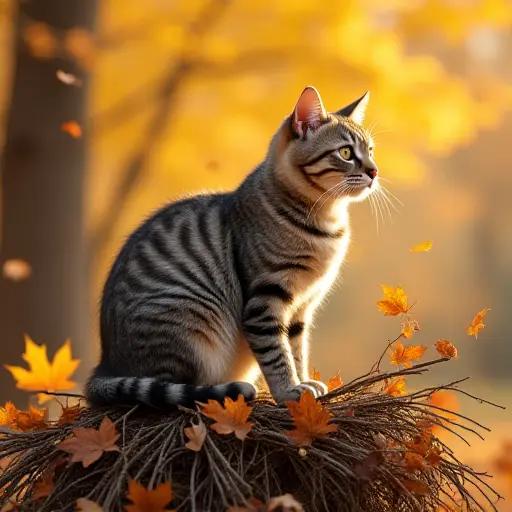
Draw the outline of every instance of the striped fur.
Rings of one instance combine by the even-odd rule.
[[[325,385],[308,378],[309,335],[314,312],[336,279],[349,241],[347,204],[365,198],[376,185],[371,138],[359,124],[367,102],[367,95],[335,114],[327,114],[315,89],[309,86],[303,93],[292,115],[287,118],[273,139],[266,158],[234,192],[198,196],[169,204],[148,219],[129,237],[112,267],[103,291],[100,323],[103,358],[86,385],[86,397],[91,404],[142,403],[157,407],[179,404],[192,406],[194,402],[243,395],[248,401],[256,396],[254,383],[261,371],[277,403],[298,399],[303,389],[310,389],[317,396],[326,392]],[[349,152],[340,148],[349,148],[352,159],[343,159]]]

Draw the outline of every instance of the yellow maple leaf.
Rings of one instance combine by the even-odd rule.
[[[481,310],[477,313],[472,322],[467,329],[467,335],[474,335],[476,339],[478,337],[478,333],[481,329],[485,328],[485,324],[482,321],[484,317],[490,310],[490,308]]]
[[[22,356],[29,366],[29,370],[18,366],[4,365],[6,369],[10,371],[14,378],[17,382],[16,387],[23,390],[30,391],[45,390],[50,392],[66,390],[72,389],[77,384],[69,379],[78,366],[80,361],[77,359],[72,359],[70,342],[68,339],[56,353],[52,363],[48,360],[46,345],[37,345],[26,334],[25,339],[26,346],[25,352]],[[41,404],[51,399],[51,395],[38,394],[39,403]]]
[[[405,387],[406,385],[404,377],[399,377],[391,382],[384,390],[385,393],[391,396],[402,396],[407,393]]]
[[[418,244],[414,246],[410,249],[410,252],[427,252],[431,250],[433,245],[433,241],[426,241]]]
[[[411,346],[405,347],[401,342],[395,342],[392,347],[391,351],[389,352],[389,356],[392,364],[399,366],[402,365],[406,368],[412,367],[410,363],[413,360],[417,360],[421,358],[426,349],[426,347],[419,345],[415,346]]]
[[[378,309],[386,315],[395,316],[402,313],[407,313],[409,309],[407,302],[407,296],[401,286],[397,286],[396,289],[391,286],[384,285],[380,285],[384,294],[385,299],[377,301]]]

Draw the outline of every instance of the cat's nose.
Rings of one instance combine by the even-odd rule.
[[[367,167],[365,168],[365,172],[368,177],[373,180],[377,175],[378,173],[378,168],[375,166],[371,166],[373,167]]]

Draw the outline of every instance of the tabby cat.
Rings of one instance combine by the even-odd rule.
[[[103,291],[100,322],[102,357],[86,386],[86,398],[94,405],[143,403],[157,407],[179,404],[188,406],[211,399],[236,398],[240,393],[248,401],[256,396],[254,382],[261,371],[276,402],[297,400],[306,388],[317,397],[326,392],[326,385],[308,377],[308,338],[314,312],[336,279],[349,242],[348,204],[367,197],[377,186],[377,168],[374,162],[372,137],[361,125],[369,97],[368,93],[336,113],[326,113],[316,88],[309,86],[302,93],[291,116],[287,118],[273,138],[265,159],[234,192],[200,195],[166,205],[146,221],[129,237],[112,267]]]

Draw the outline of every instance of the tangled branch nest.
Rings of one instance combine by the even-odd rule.
[[[248,500],[253,497],[265,501],[271,497],[291,493],[308,512],[392,512],[452,510],[456,501],[466,511],[497,510],[494,503],[500,498],[486,482],[489,475],[477,472],[460,461],[449,447],[433,435],[431,443],[442,456],[435,465],[414,469],[404,465],[404,458],[414,440],[423,434],[425,422],[449,430],[461,438],[465,434],[478,435],[484,427],[466,417],[453,413],[447,418],[444,410],[431,404],[428,399],[436,390],[447,389],[467,394],[456,387],[462,381],[401,396],[389,396],[381,391],[391,378],[426,372],[428,367],[446,360],[440,359],[394,372],[372,372],[341,387],[319,400],[332,414],[331,423],[337,426],[337,431],[327,437],[314,440],[311,446],[297,447],[285,433],[293,427],[288,409],[276,406],[268,395],[254,401],[250,419],[255,424],[244,442],[231,435],[220,435],[210,429],[199,453],[187,449],[183,429],[200,420],[201,412],[182,408],[166,414],[141,408],[86,408],[73,424],[55,425],[42,431],[22,432],[6,432],[0,439],[0,458],[11,457],[10,466],[0,477],[1,504],[18,499],[20,510],[61,511],[75,510],[76,499],[84,497],[101,504],[104,510],[115,512],[123,510],[128,479],[135,479],[150,489],[162,482],[171,481],[175,500],[171,503],[181,511],[224,511],[233,506],[247,506],[251,510]],[[39,478],[64,455],[56,445],[68,437],[76,427],[97,427],[106,415],[113,421],[121,435],[119,440],[120,452],[107,452],[88,469],[77,463],[60,464],[55,473],[55,488],[46,499],[35,499],[34,487]]]

